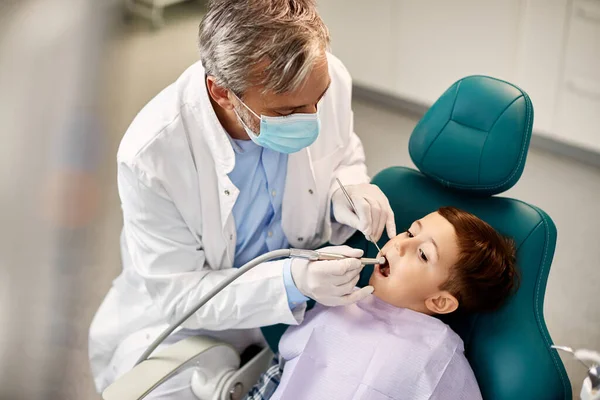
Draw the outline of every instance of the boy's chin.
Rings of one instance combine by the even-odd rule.
[[[373,296],[377,297],[380,300],[386,303],[395,307],[402,308],[404,307],[400,304],[399,299],[394,296],[391,296],[390,292],[385,290],[385,288],[380,285],[379,286],[379,291],[378,289],[378,285],[375,285],[371,284],[374,288]]]
[[[377,279],[375,271],[371,276],[369,280],[369,285],[372,286],[376,289],[380,281]]]
[[[380,278],[374,275],[376,274],[372,275],[369,281],[369,285],[373,287],[375,291],[372,293],[378,297],[383,299],[382,296],[384,292],[388,292],[385,289],[385,282],[382,281],[382,279],[377,279]]]

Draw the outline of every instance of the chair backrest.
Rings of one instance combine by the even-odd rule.
[[[521,287],[501,309],[493,313],[467,314],[455,313],[443,318],[464,340],[466,355],[474,371],[484,398],[501,400],[526,399],[530,400],[567,399],[572,398],[571,387],[562,363],[556,351],[549,348],[552,342],[544,321],[543,303],[546,284],[556,243],[556,228],[550,217],[538,208],[518,200],[493,196],[510,188],[518,181],[524,168],[533,122],[533,108],[527,94],[513,85],[493,78],[475,76],[462,79],[450,87],[430,109],[416,127],[411,137],[409,147],[411,158],[420,171],[402,167],[392,167],[381,172],[372,180],[387,196],[394,211],[398,232],[408,228],[413,221],[443,206],[452,205],[475,214],[503,234],[514,238],[517,248],[517,261],[521,274]],[[358,232],[347,242],[350,246],[364,249],[368,258],[376,255],[377,249]],[[268,339],[273,348],[284,328],[280,327],[268,333]],[[358,285],[365,286],[374,268],[366,267]],[[381,237],[380,246],[389,239]]]
[[[520,201],[506,198],[475,198],[448,191],[419,172],[406,168],[398,167],[385,170],[375,177],[374,182],[386,193],[396,214],[396,223],[399,231],[408,228],[413,221],[443,206],[452,205],[477,215],[503,234],[513,237],[517,247],[517,259],[521,274],[521,284],[517,293],[499,310],[493,313],[473,314],[451,314],[443,319],[461,336],[465,344],[466,355],[475,373],[484,399],[510,400],[515,399],[571,399],[570,384],[558,355],[549,347],[552,343],[544,322],[543,311],[544,292],[556,241],[556,229],[551,219],[542,210]],[[370,257],[378,251],[360,235],[355,235],[348,244],[354,247],[364,248]],[[363,270],[360,286],[367,285],[372,268]]]

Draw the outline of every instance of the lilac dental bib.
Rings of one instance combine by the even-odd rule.
[[[280,342],[280,353],[286,361],[281,382],[272,399],[322,400],[454,399],[480,399],[481,395],[472,371],[463,353],[463,343],[459,336],[440,320],[411,310],[394,307],[380,300],[373,295],[356,304],[343,307],[326,307],[319,305],[309,312],[301,325],[289,328]]]

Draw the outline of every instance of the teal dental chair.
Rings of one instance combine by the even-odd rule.
[[[372,180],[387,196],[394,211],[398,232],[408,228],[413,221],[443,206],[452,205],[473,213],[489,223],[500,232],[513,238],[517,247],[517,260],[521,273],[520,289],[501,309],[493,313],[471,314],[452,314],[443,319],[463,338],[467,357],[474,371],[484,398],[488,400],[561,400],[572,398],[571,387],[562,363],[556,351],[550,348],[552,342],[544,321],[543,310],[544,293],[556,243],[556,228],[549,216],[539,208],[518,200],[496,196],[516,184],[524,168],[532,130],[533,112],[531,101],[524,91],[508,83],[484,76],[473,76],[462,79],[450,87],[430,109],[414,129],[409,144],[410,155],[419,171],[404,167],[392,167],[381,172]],[[206,399],[240,399],[264,371],[272,356],[270,349],[261,349],[245,364],[230,347],[207,338],[194,337],[183,340],[141,364],[110,387],[103,395],[104,400],[142,399],[158,382],[187,367],[201,368],[204,360],[211,359],[210,366],[221,363],[222,375],[212,371],[201,372],[196,380],[197,387],[211,389]],[[374,257],[378,250],[358,232],[345,244],[365,250],[366,257]],[[262,329],[272,351],[277,351],[278,342],[287,326],[277,325]],[[373,269],[372,265],[363,270],[359,286],[366,286]],[[383,236],[379,243],[382,247],[389,238]]]
[[[471,76],[457,82],[449,88],[429,110],[414,129],[409,142],[410,156],[419,171],[404,167],[391,167],[377,174],[372,181],[386,194],[394,211],[398,233],[408,228],[413,221],[443,206],[452,205],[477,215],[500,232],[513,238],[517,248],[517,260],[521,273],[521,288],[498,312],[483,314],[452,314],[443,319],[463,338],[467,357],[475,373],[484,399],[503,400],[560,400],[572,398],[571,386],[563,365],[556,351],[550,348],[552,342],[544,321],[543,310],[544,293],[555,248],[557,235],[554,223],[543,210],[519,200],[496,196],[515,185],[523,172],[532,131],[533,108],[527,93],[511,84],[485,76]],[[365,250],[366,257],[376,257],[377,249],[358,232],[345,244]],[[280,332],[265,328],[271,346],[275,349]],[[366,286],[374,267],[364,269],[358,286]],[[382,246],[389,240],[385,235],[378,243]]]
[[[519,200],[496,196],[515,185],[523,172],[531,136],[534,112],[530,99],[525,92],[511,84],[485,76],[473,76],[462,79],[450,87],[429,110],[414,129],[409,141],[409,154],[420,172],[404,167],[387,168],[372,180],[388,197],[395,214],[398,231],[408,228],[413,221],[445,205],[452,205],[473,213],[487,222],[500,232],[513,238],[517,248],[517,261],[521,274],[520,289],[498,312],[478,314],[451,314],[444,320],[464,339],[466,355],[475,373],[484,399],[505,400],[525,399],[530,400],[572,399],[572,391],[565,369],[556,351],[550,348],[552,341],[545,324],[543,313],[544,294],[558,236],[553,221],[543,210]],[[359,235],[355,235],[347,244],[365,249],[368,257],[376,254],[376,249]],[[366,269],[359,284],[366,285],[371,271]],[[380,245],[384,244],[388,238],[381,238]]]

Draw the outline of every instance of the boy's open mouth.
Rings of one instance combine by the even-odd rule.
[[[384,277],[388,277],[390,273],[390,269],[389,262],[384,256],[385,259],[385,263],[378,266],[379,269],[381,273]]]

